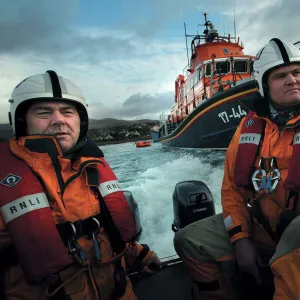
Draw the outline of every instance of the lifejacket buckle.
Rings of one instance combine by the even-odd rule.
[[[259,161],[259,169],[255,171],[253,175],[252,176],[252,181],[254,188],[257,192],[261,190],[269,190],[270,195],[274,190],[275,190],[279,182],[280,178],[280,172],[277,166],[276,158],[275,157],[267,158],[263,158],[261,157]],[[271,175],[267,176],[267,172],[265,169],[266,166],[268,166],[268,172],[269,170]],[[265,159],[269,160],[268,161],[268,164],[266,164]],[[260,186],[257,182],[261,182]]]
[[[98,241],[98,237],[97,239],[100,229],[100,223],[98,219],[94,217],[91,219],[96,223],[97,227],[95,231],[92,234],[93,244],[95,252],[96,259],[97,261],[101,261],[102,260],[102,256],[99,245]]]
[[[273,169],[270,173],[270,175],[268,179],[270,182],[270,186],[269,191],[270,195],[276,188],[279,182],[280,178],[280,171],[276,168],[277,169]]]
[[[100,230],[100,223],[98,219],[94,217],[92,217],[92,220],[96,223],[97,227],[95,231],[93,232],[96,233],[98,234]]]
[[[271,170],[278,169],[277,162],[275,157],[271,157],[270,160],[270,168]]]
[[[263,189],[266,185],[266,171],[263,169],[257,169],[252,176],[252,181],[255,191],[259,191]],[[261,182],[259,186],[258,183],[260,182]],[[260,175],[262,176],[257,176]]]
[[[262,157],[260,157],[258,165],[259,169],[265,169],[265,167],[264,158]]]
[[[78,263],[84,266],[86,265],[86,262],[87,258],[82,248],[79,243],[78,243],[76,238],[77,234],[76,228],[74,224],[71,222],[69,223],[72,229],[73,234],[68,240],[68,247],[71,255],[75,258]]]

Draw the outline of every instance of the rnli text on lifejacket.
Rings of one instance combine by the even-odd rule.
[[[248,143],[253,144],[254,144],[258,145],[260,141],[261,135],[259,134],[253,133],[250,133],[246,134],[241,134],[239,143],[242,144]]]
[[[122,191],[122,190],[117,180],[111,180],[113,181],[108,181],[101,183],[99,187],[100,191],[102,197],[108,196],[107,195],[115,192]]]
[[[40,209],[47,207],[49,207],[49,203],[44,193],[38,193],[36,194],[28,195],[17,199],[6,204],[1,207],[0,210],[6,224],[15,219],[25,214],[35,210]]]

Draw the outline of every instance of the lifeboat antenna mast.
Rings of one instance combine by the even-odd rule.
[[[203,14],[205,18],[205,22],[204,26],[206,26],[206,29],[208,33],[208,29],[209,23],[207,21],[207,14],[205,11]]]
[[[185,39],[186,47],[187,59],[188,65],[190,64],[189,59],[189,55],[187,41],[187,34],[186,29],[185,14],[184,3],[182,4],[183,16],[184,23]]]
[[[187,42],[187,38],[186,27],[186,23],[184,22],[185,37],[186,46],[187,58],[188,66],[190,64],[189,59],[188,47]]]
[[[236,42],[236,38],[237,40],[236,35],[236,27],[235,14],[235,0],[234,1],[234,29],[235,39],[235,44]]]

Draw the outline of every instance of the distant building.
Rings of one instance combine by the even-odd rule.
[[[110,134],[108,131],[108,135],[107,133],[106,137],[104,137],[104,140],[113,140],[114,139]]]
[[[103,140],[103,138],[100,134],[94,139],[97,141]]]
[[[150,129],[150,132],[153,140],[157,139],[158,137],[159,139],[159,135],[160,125],[156,125]]]
[[[125,137],[133,137],[140,136],[140,133],[136,131],[131,131],[126,133]]]

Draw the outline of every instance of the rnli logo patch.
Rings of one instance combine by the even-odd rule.
[[[15,185],[23,178],[19,176],[11,173],[9,173],[5,178],[1,180],[0,184],[4,185],[11,188],[15,186]]]
[[[251,117],[245,124],[247,128],[248,128],[254,124],[254,121]]]

